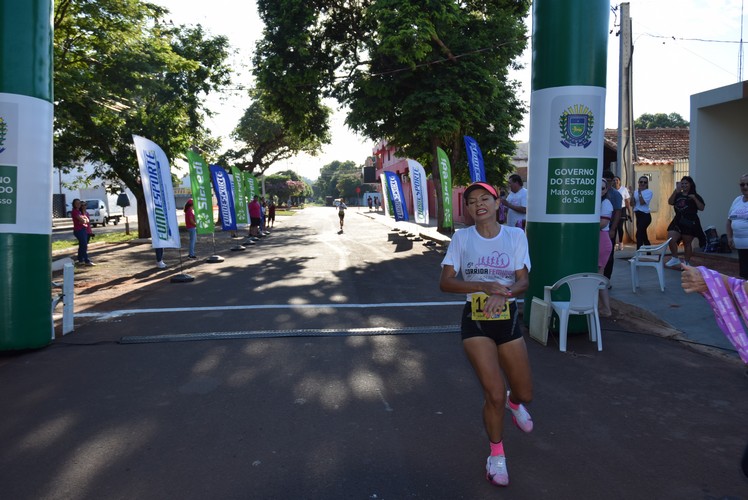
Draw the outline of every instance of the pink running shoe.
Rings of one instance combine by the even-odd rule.
[[[497,456],[489,456],[487,460],[486,471],[486,477],[488,481],[497,486],[506,486],[509,484],[509,480],[505,456],[499,455]]]

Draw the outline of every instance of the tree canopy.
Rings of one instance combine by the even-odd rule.
[[[322,97],[333,96],[351,109],[345,124],[373,141],[385,139],[398,148],[401,154],[431,165],[432,176],[438,185],[437,147],[444,149],[450,157],[454,180],[466,182],[468,178],[463,142],[463,135],[471,135],[480,144],[486,164],[489,181],[498,183],[511,168],[509,160],[516,147],[511,138],[520,128],[525,106],[516,96],[519,83],[508,80],[508,73],[527,44],[523,19],[528,13],[530,2],[519,0],[432,0],[426,3],[415,0],[362,0],[355,2],[339,2],[331,0],[258,0],[258,9],[267,27],[254,60],[257,85],[265,91],[268,105],[279,112],[285,126],[313,135],[326,131],[326,118],[320,109]],[[439,222],[444,220],[440,202]]]
[[[689,122],[684,119],[680,114],[674,112],[669,114],[662,113],[650,114],[646,113],[639,116],[635,121],[635,128],[643,129],[666,128],[685,128],[689,127]]]
[[[98,177],[124,183],[136,195],[139,216],[146,213],[132,137],[134,133],[155,141],[172,161],[193,145],[209,155],[219,144],[211,137],[204,120],[210,113],[204,102],[209,93],[225,89],[231,83],[231,70],[226,64],[229,42],[222,36],[208,37],[200,25],[192,27],[175,26],[165,21],[166,9],[138,0],[55,0],[54,19],[55,96],[54,153],[57,168],[68,169],[87,161],[94,165]],[[140,237],[149,236],[148,226],[139,224]]]
[[[240,145],[237,149],[231,149],[221,156],[220,162],[251,172],[263,173],[274,164],[280,161],[294,157],[300,153],[307,153],[313,156],[318,152],[323,142],[329,142],[329,134],[325,133],[312,137],[300,137],[284,125],[279,112],[271,110],[265,100],[260,98],[261,92],[253,90],[252,95],[254,99],[252,103],[247,109],[232,134],[232,138]]]
[[[357,197],[356,188],[360,188],[362,193],[373,191],[370,186],[362,183],[362,178],[361,167],[352,161],[334,161],[321,167],[319,177],[313,186],[315,197],[321,200],[328,196],[335,198],[350,198]]]

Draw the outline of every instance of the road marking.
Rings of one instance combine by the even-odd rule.
[[[143,336],[127,336],[120,338],[119,344],[132,344],[185,342],[211,340],[283,338],[292,337],[340,337],[363,336],[400,335],[460,333],[460,325],[446,325],[444,326],[429,326],[394,328],[383,327],[336,329],[311,329],[277,330],[237,331],[215,332],[203,332],[183,334],[170,334]],[[387,407],[387,402],[383,400]]]
[[[280,304],[258,305],[222,306],[188,307],[156,308],[118,310],[107,312],[88,312],[76,313],[75,317],[86,317],[104,320],[126,316],[144,314],[151,314],[197,312],[233,311],[254,310],[291,309],[322,309],[326,308],[337,309],[344,309],[348,308],[361,309],[419,307],[431,307],[440,306],[463,305],[465,301],[447,301],[445,302],[417,302],[395,303],[361,304],[345,304],[337,303],[315,304]]]

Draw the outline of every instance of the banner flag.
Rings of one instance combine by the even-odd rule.
[[[469,172],[472,182],[484,182],[486,181],[483,157],[477,142],[471,136],[464,136],[464,140],[467,152]]]
[[[232,182],[234,199],[234,205],[237,225],[246,225],[249,223],[248,212],[248,201],[246,195],[244,177],[244,172],[235,167],[231,167],[232,176],[233,176]]]
[[[424,167],[417,160],[408,159],[407,161],[409,168],[411,180],[411,186],[413,197],[415,222],[422,224],[429,224],[428,190],[427,177]]]
[[[222,227],[223,231],[234,231],[237,229],[232,188],[228,173],[224,168],[218,165],[211,165],[210,170],[218,203]]]
[[[188,150],[186,154],[188,161],[190,173],[190,180],[193,203],[193,207],[195,214],[197,234],[213,234],[214,230],[212,195],[211,183],[209,174],[208,165],[198,153],[192,150]]]
[[[158,145],[147,139],[133,134],[134,141],[148,216],[148,220],[152,236],[152,248],[181,248],[170,168],[168,159],[163,151]]]
[[[445,151],[437,147],[437,154],[442,192],[442,196],[444,211],[444,227],[447,228],[453,227],[452,187],[451,168],[448,157]]]
[[[256,193],[256,179],[251,172],[247,172],[244,174],[245,186],[245,191],[247,198],[247,202],[252,200]]]
[[[395,220],[398,221],[409,221],[409,217],[403,193],[402,185],[399,176],[393,172],[385,172],[387,182],[388,190],[393,207]]]
[[[387,181],[386,175],[381,175],[380,178],[382,198],[382,206],[385,216],[388,217],[391,215],[391,196],[388,194]]]

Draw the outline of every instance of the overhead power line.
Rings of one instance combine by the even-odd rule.
[[[667,39],[675,41],[691,41],[711,43],[720,43],[735,44],[739,44],[742,42],[739,40],[728,40],[706,39],[700,38],[678,37],[670,35],[658,35],[650,33],[642,33],[637,36],[645,36],[662,39]]]

